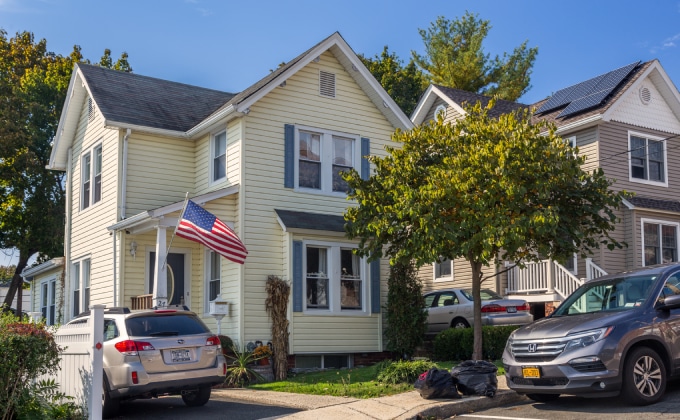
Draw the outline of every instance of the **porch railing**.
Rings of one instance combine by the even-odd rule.
[[[586,258],[586,281],[601,277],[608,274],[607,272],[592,262],[592,258]]]
[[[131,297],[131,309],[133,310],[148,309],[152,307],[152,302],[153,294],[147,294],[143,295],[135,296]]]
[[[566,268],[557,262],[550,260],[545,260],[525,264],[525,268],[514,267],[508,271],[508,286],[506,290],[506,294],[523,294],[554,293],[564,299],[586,281],[608,274],[588,258],[586,261],[586,279],[580,279],[573,274]],[[505,266],[508,267],[513,264],[506,261]]]

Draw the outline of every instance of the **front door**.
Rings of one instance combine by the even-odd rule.
[[[185,289],[184,284],[184,267],[185,269],[184,259],[185,255],[177,253],[169,253],[167,260],[167,295],[168,305],[188,305],[184,298]],[[150,253],[149,276],[149,289],[148,293],[153,293],[155,278],[156,255],[154,251]]]

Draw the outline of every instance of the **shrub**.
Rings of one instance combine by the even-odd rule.
[[[22,408],[34,406],[34,402],[37,397],[31,384],[31,380],[40,376],[55,374],[58,368],[60,350],[51,333],[46,330],[44,324],[36,324],[25,322],[10,314],[5,314],[0,319],[0,353],[4,359],[0,366],[0,407],[3,420],[18,417]]]
[[[404,383],[413,383],[417,379],[419,375],[433,367],[437,366],[434,362],[427,360],[417,360],[413,361],[402,361],[388,362],[381,365],[377,376],[378,381],[381,382],[393,384]]]
[[[456,329],[452,328],[442,332],[435,337],[434,344],[434,360],[471,360],[473,352],[473,328]],[[504,349],[509,335],[520,326],[482,326],[483,346],[483,358],[489,360],[496,360],[501,358]]]
[[[386,327],[384,332],[387,343],[387,350],[394,352],[405,358],[413,354],[417,346],[421,344],[426,331],[426,323],[427,315],[420,281],[417,277],[414,266],[409,262],[397,262],[390,266],[390,274],[388,280],[387,302],[385,308]]]
[[[232,347],[233,356],[229,355],[228,358],[232,360],[232,364],[227,369],[227,374],[225,380],[226,383],[231,386],[243,387],[254,381],[264,381],[264,378],[250,366],[255,363],[257,359],[254,357],[253,353],[246,350],[242,351],[235,347]]]
[[[225,335],[220,334],[218,337],[220,341],[223,354],[228,354],[231,350],[234,345],[234,344],[231,338]]]

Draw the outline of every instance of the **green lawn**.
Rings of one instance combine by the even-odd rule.
[[[376,378],[378,373],[377,366],[365,367],[304,373],[290,375],[286,381],[282,381],[251,385],[250,388],[264,390],[317,395],[343,396],[357,398],[371,398],[392,395],[413,390],[413,383],[390,384],[377,382]],[[457,362],[437,362],[438,368],[450,370]],[[499,375],[502,374],[502,367],[499,367]],[[500,366],[500,362],[496,362],[496,366]]]

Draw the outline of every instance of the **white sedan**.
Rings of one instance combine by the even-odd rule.
[[[434,334],[449,328],[466,328],[472,326],[474,319],[472,289],[446,289],[431,292],[424,295],[425,302],[428,315],[428,334]],[[530,306],[526,301],[517,299],[505,299],[491,290],[483,289],[481,293],[482,305],[482,325],[523,325],[533,322],[533,316],[530,312]]]

